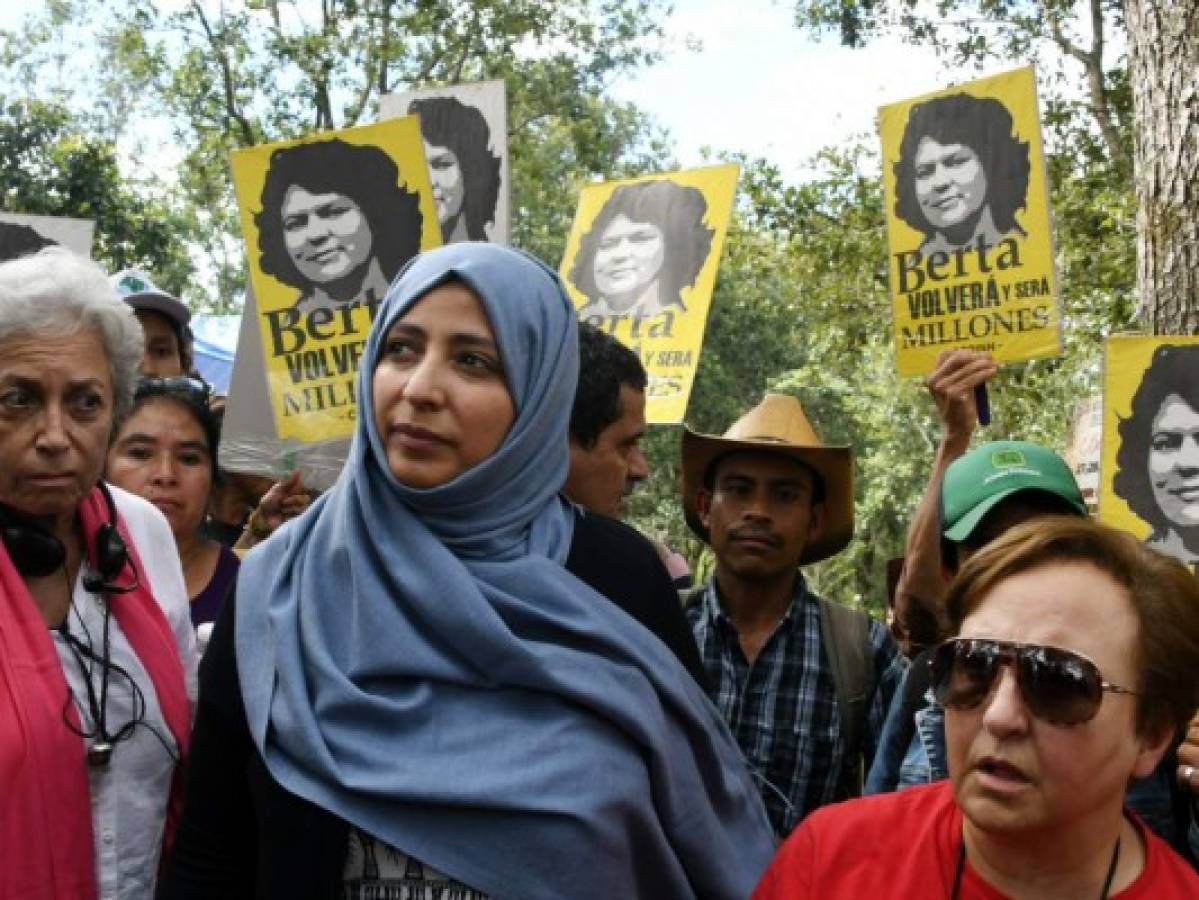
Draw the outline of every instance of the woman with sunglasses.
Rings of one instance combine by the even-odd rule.
[[[272,487],[261,499],[233,550],[208,536],[204,527],[211,505],[212,495],[222,478],[218,463],[219,423],[210,406],[209,388],[203,381],[185,376],[142,378],[137,387],[132,408],[122,422],[107,456],[106,476],[109,481],[150,501],[164,513],[171,527],[182,564],[193,624],[198,627],[215,621],[223,601],[230,592],[240,561],[234,550],[248,550],[282,522],[301,513],[309,500],[297,473]]]
[[[984,548],[964,566],[948,592],[947,611],[957,635],[933,654],[931,684],[945,709],[950,781],[825,808],[812,815],[784,845],[755,893],[754,898],[1037,898],[1117,897],[1128,900],[1168,900],[1199,897],[1199,874],[1123,806],[1128,781],[1151,773],[1196,708],[1199,665],[1199,584],[1179,563],[1144,547],[1127,534],[1079,518],[1052,518],[1016,527]]]
[[[233,551],[202,533],[219,470],[217,466],[218,426],[208,404],[208,388],[203,382],[185,376],[143,378],[135,391],[133,405],[121,423],[107,456],[106,480],[148,500],[163,513],[171,527],[182,563],[192,622],[195,626],[214,621],[238,568],[239,560]]]
[[[680,610],[668,576],[648,542],[618,522],[586,514],[559,497],[569,464],[568,426],[578,367],[576,314],[557,276],[539,261],[501,246],[467,241],[423,254],[399,274],[373,323],[359,373],[360,416],[343,476],[303,516],[287,524],[244,560],[233,608],[218,620],[206,658],[181,837],[163,897],[503,897],[552,900],[598,898],[745,898],[768,861],[774,844],[757,791],[720,716],[669,646],[636,619],[637,610]]]

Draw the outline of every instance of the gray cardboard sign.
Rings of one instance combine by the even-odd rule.
[[[415,113],[420,117],[433,190],[445,243],[467,240],[484,240],[508,245],[510,238],[510,176],[507,140],[507,109],[505,84],[502,79],[383,95],[380,107],[381,120]]]
[[[58,244],[81,256],[90,257],[95,225],[94,221],[73,218],[6,213],[0,213],[0,260],[16,258],[51,244]]]

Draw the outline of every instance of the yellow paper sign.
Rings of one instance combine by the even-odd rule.
[[[1104,377],[1103,428],[1099,514],[1102,521],[1132,533],[1156,548],[1193,564],[1199,561],[1199,337],[1149,337],[1115,336],[1107,340]]]
[[[407,117],[373,125],[311,135],[299,141],[263,145],[232,153],[232,168],[264,350],[265,372],[278,438],[310,442],[346,437],[352,433],[356,411],[356,375],[365,339],[376,311],[398,269],[418,252],[442,245],[417,118]]]
[[[889,271],[899,373],[903,376],[931,372],[940,351],[958,348],[986,349],[1002,362],[1060,355],[1060,315],[1035,79],[1031,66],[880,108],[879,117],[889,248]]]
[[[582,320],[614,336],[637,353],[648,373],[646,416],[649,423],[682,422],[697,368],[710,303],[739,173],[737,165],[723,165],[591,185],[583,189],[560,271]]]

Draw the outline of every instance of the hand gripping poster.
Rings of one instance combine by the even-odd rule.
[[[1001,362],[1060,355],[1060,314],[1034,71],[1027,67],[882,107],[879,112],[889,252],[888,262],[899,374],[912,375],[931,372],[940,351],[959,348],[986,350]]]
[[[501,80],[423,89],[406,93],[387,94],[380,99],[380,118],[408,115],[418,116],[442,236],[445,244],[467,240],[488,241],[504,244],[509,243],[509,206],[510,182],[507,140],[507,107],[505,83]]]
[[[258,330],[274,435],[279,441],[301,444],[347,438],[353,431],[356,408],[356,372],[370,325],[392,279],[403,264],[420,251],[442,245],[417,119],[408,117],[373,125],[311,135],[298,141],[258,146],[233,153],[232,164],[252,288],[242,326]],[[241,391],[260,394],[239,375],[240,357],[234,371],[231,406],[252,401],[236,396]]]
[[[699,359],[708,312],[739,174],[737,165],[722,165],[586,186],[583,190],[560,270],[581,319],[613,335],[639,355],[648,373],[646,418],[649,423],[677,423],[683,420]]]
[[[1107,342],[1104,373],[1103,428],[1099,514],[1102,521],[1133,533],[1155,549],[1176,557],[1192,567],[1199,567],[1199,337],[1170,336],[1160,337],[1112,336]]]

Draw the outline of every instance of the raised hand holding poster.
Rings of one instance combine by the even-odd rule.
[[[583,190],[560,270],[582,320],[610,333],[638,353],[648,373],[646,418],[649,423],[677,423],[683,419],[698,363],[708,311],[739,174],[737,165],[722,165],[587,186]]]
[[[1028,67],[881,107],[879,116],[889,247],[890,290],[895,326],[898,370],[902,376],[931,372],[941,350],[964,348],[988,351],[1000,362],[1054,356],[1060,353],[1060,313],[1034,72]]]

